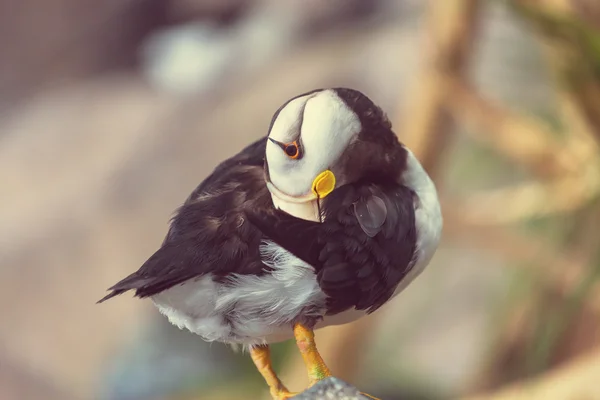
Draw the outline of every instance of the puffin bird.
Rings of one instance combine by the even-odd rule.
[[[275,112],[266,135],[223,162],[194,190],[174,216],[162,245],[138,270],[108,289],[110,293],[99,302],[131,290],[140,298],[149,298],[171,323],[201,336],[204,340],[240,345],[249,352],[256,366],[269,386],[273,399],[286,399],[293,396],[279,379],[271,366],[269,344],[294,338],[307,367],[310,386],[331,374],[315,345],[314,330],[330,325],[345,324],[375,311],[402,291],[427,265],[438,247],[442,228],[442,215],[435,186],[413,153],[399,141],[383,111],[361,92],[346,87],[313,90],[290,99]]]

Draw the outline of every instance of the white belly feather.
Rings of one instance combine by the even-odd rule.
[[[225,283],[215,282],[210,274],[184,283],[155,295],[153,301],[160,311],[167,316],[170,322],[181,328],[185,328],[209,341],[219,341],[232,343],[255,344],[275,342],[289,339],[292,335],[291,323],[301,312],[305,312],[308,306],[316,306],[319,316],[324,312],[325,296],[318,286],[313,268],[306,263],[272,242],[266,242],[261,247],[261,254],[265,264],[273,268],[273,272],[262,276],[250,275],[233,275]]]

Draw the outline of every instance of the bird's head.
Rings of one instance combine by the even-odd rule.
[[[391,124],[383,112],[367,97],[359,91],[343,88],[317,90],[300,95],[288,101],[279,108],[272,119],[266,147],[265,170],[267,185],[276,206],[304,219],[318,220],[318,202],[338,187],[364,179],[375,181],[398,178],[406,163],[406,152],[391,129]]]

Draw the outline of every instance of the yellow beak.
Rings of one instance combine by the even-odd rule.
[[[331,170],[325,170],[317,176],[314,180],[312,184],[312,191],[320,198],[324,198],[334,190],[336,181],[335,176]]]

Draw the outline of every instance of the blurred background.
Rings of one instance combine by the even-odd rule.
[[[269,399],[264,383],[248,357],[171,326],[150,304],[127,295],[97,306],[107,287],[139,267],[162,242],[171,214],[216,164],[266,133],[272,113],[290,97],[318,87],[347,86],[362,90],[388,113],[401,140],[414,150],[438,185],[445,218],[444,240],[430,267],[401,295],[374,315],[347,326],[327,328],[317,332],[317,343],[334,374],[383,399],[600,399],[600,201],[600,4],[594,0],[47,0],[0,1],[0,400],[68,400]],[[308,381],[292,342],[274,346],[275,366],[292,390],[301,390]]]

